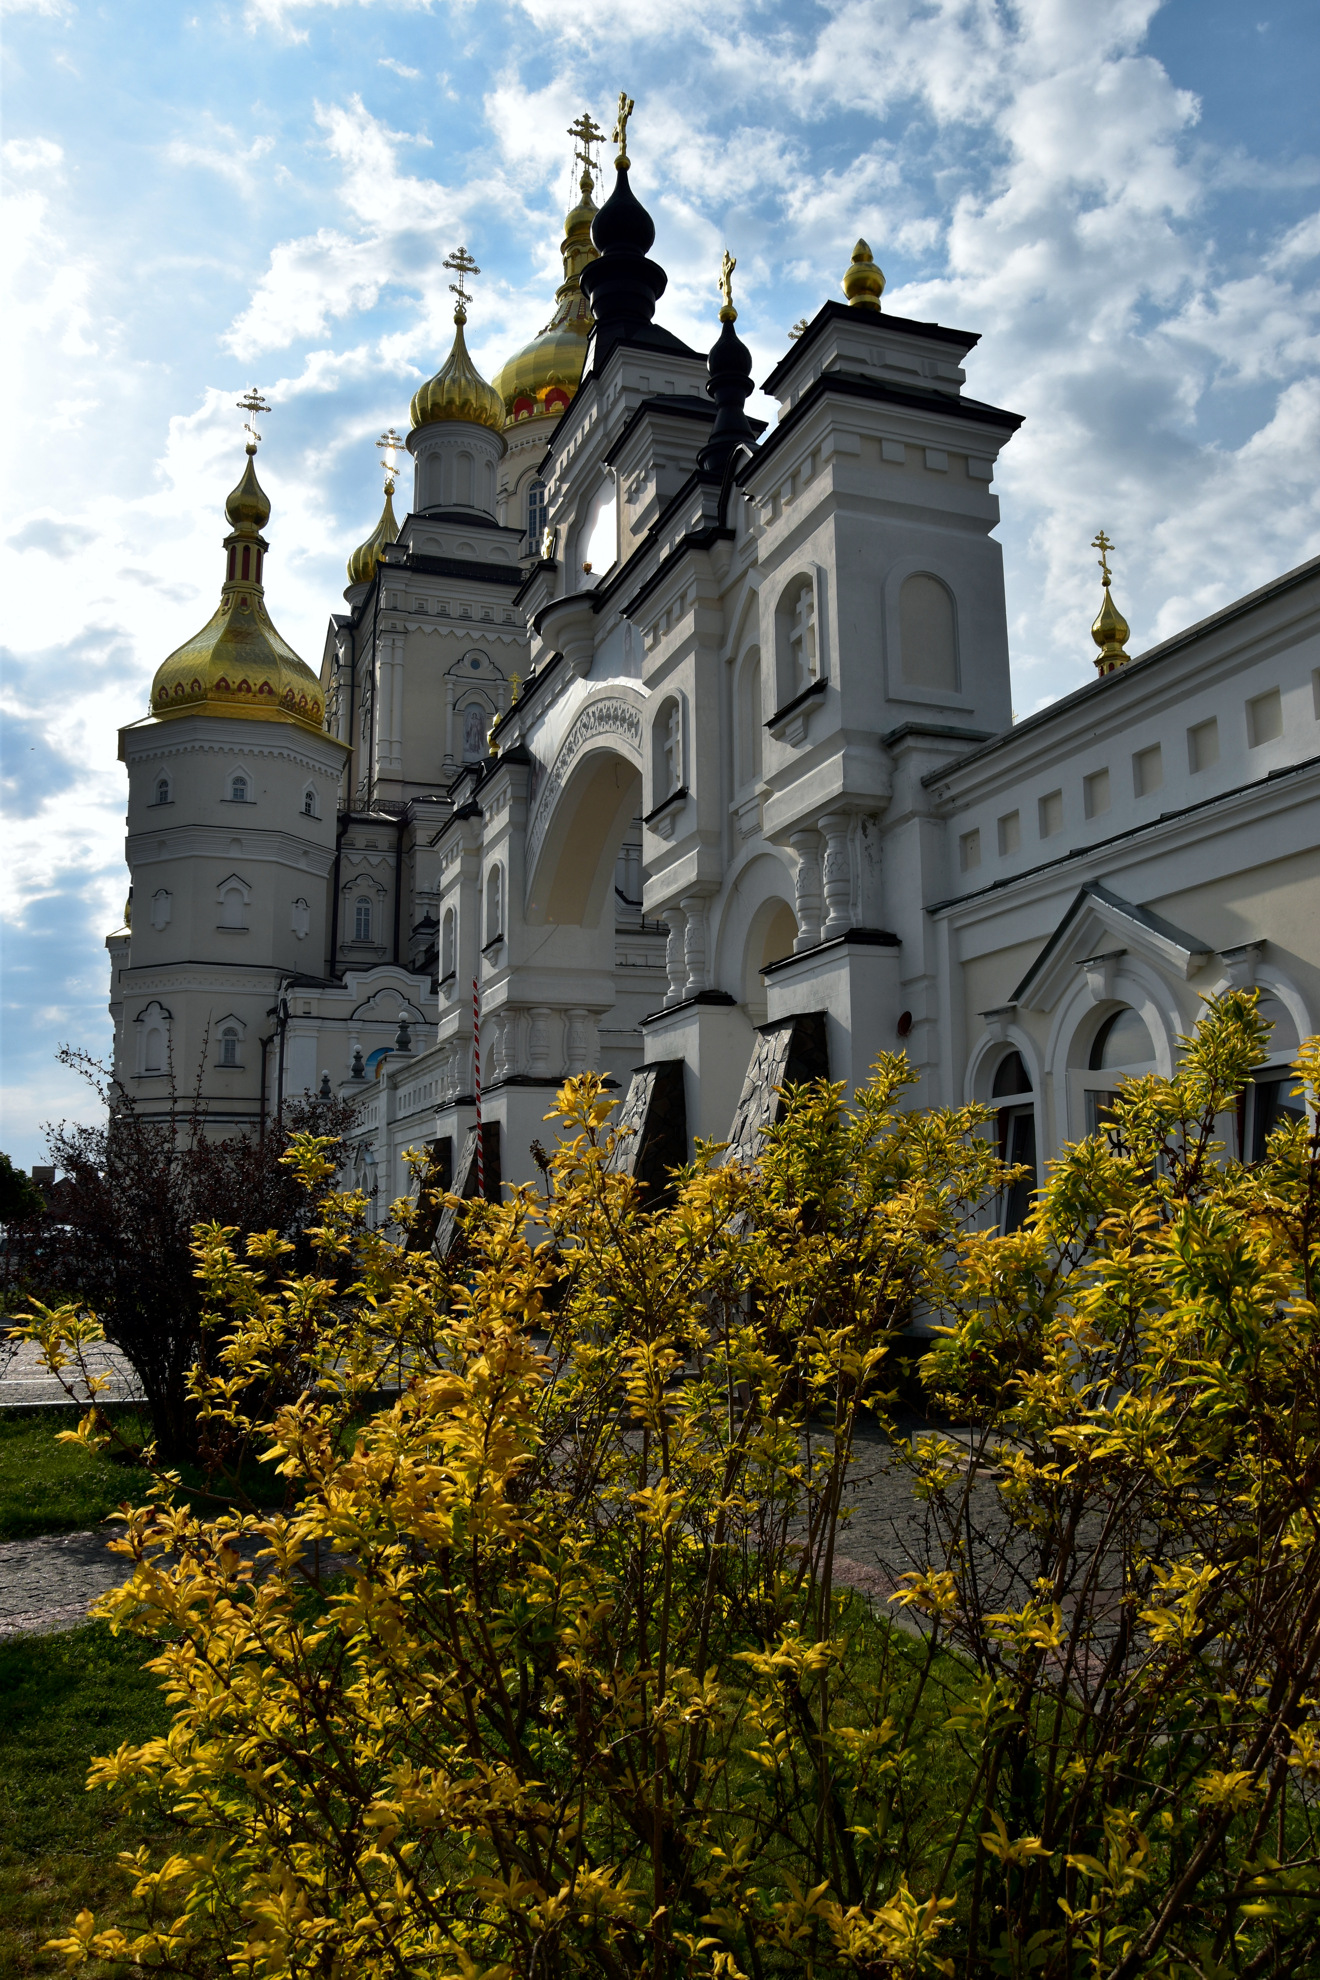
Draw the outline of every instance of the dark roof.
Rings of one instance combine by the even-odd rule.
[[[406,571],[491,583],[516,589],[522,585],[525,574],[520,566],[411,553],[405,565],[386,566],[389,570]]]
[[[1060,715],[1094,697],[1115,690],[1138,673],[1167,658],[1217,628],[1229,624],[1272,597],[1280,595],[1314,577],[1320,577],[1320,556],[1301,564],[1140,655],[1108,675],[1099,677],[1026,717],[981,746],[927,774],[922,781],[928,787],[1008,745],[1022,735],[1042,727]]]
[[[898,316],[882,311],[860,310],[832,299],[825,302],[800,336],[791,346],[763,383],[761,389],[773,396],[779,385],[828,323],[842,320],[871,327],[890,328],[895,332],[960,346],[964,355],[980,341],[980,334],[946,328],[936,324]]]
[[[752,477],[759,463],[769,457],[821,399],[831,395],[858,398],[936,414],[948,419],[1015,432],[1024,422],[1024,416],[963,396],[891,385],[866,375],[832,368],[822,373],[786,413],[756,453],[738,473],[740,483]]]

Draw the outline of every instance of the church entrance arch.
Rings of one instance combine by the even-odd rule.
[[[614,693],[589,699],[574,718],[537,793],[528,830],[526,853],[526,920],[531,924],[561,923],[591,927],[597,926],[608,903],[612,908],[616,860],[629,828],[641,808],[642,714],[639,699]]]
[[[766,1022],[767,993],[760,971],[791,952],[799,928],[791,904],[794,883],[783,859],[771,850],[757,852],[739,870],[729,890],[720,920],[716,954],[717,980],[722,987],[736,992],[753,1026]]]

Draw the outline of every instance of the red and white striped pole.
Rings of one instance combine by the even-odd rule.
[[[474,1088],[476,1123],[476,1154],[478,1194],[484,1201],[485,1191],[483,1135],[482,1130],[482,1099],[480,1033],[480,997],[479,978],[474,976],[472,986],[473,991],[474,1053]]]

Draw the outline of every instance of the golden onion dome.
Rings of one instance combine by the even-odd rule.
[[[455,310],[455,335],[450,354],[438,373],[418,390],[411,402],[410,416],[413,429],[440,421],[458,421],[484,425],[500,433],[504,425],[503,405],[499,394],[480,376],[467,350],[464,337],[466,310],[461,299]]]
[[[318,731],[323,728],[324,695],[318,678],[276,631],[265,606],[262,573],[267,544],[259,532],[270,513],[269,501],[257,480],[254,463],[255,445],[248,443],[245,473],[226,503],[226,513],[234,528],[224,542],[228,562],[219,605],[208,624],[167,658],[156,672],[151,691],[151,713],[161,719],[196,713],[296,722]]]
[[[1111,591],[1112,574],[1108,562],[1108,553],[1114,546],[1102,528],[1090,546],[1100,550],[1099,566],[1102,572],[1103,594],[1101,608],[1091,627],[1091,636],[1099,650],[1094,662],[1098,672],[1103,676],[1130,662],[1130,656],[1126,650],[1126,642],[1130,636],[1130,627],[1112,600]]]
[[[372,579],[383,548],[397,540],[399,533],[399,526],[392,507],[392,496],[395,485],[393,478],[388,478],[385,484],[385,500],[380,520],[371,535],[353,551],[347,563],[347,573],[350,584],[368,583]]]
[[[545,328],[502,367],[493,381],[509,424],[543,416],[559,417],[580,386],[588,339],[595,322],[580,285],[581,271],[599,255],[590,235],[597,209],[592,197],[593,181],[590,169],[585,169],[580,180],[581,199],[566,217],[562,247],[564,279],[556,293],[554,314]]]

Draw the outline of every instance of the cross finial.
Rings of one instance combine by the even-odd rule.
[[[1099,562],[1102,572],[1103,584],[1107,589],[1111,583],[1111,572],[1107,561],[1108,553],[1114,546],[1102,528],[1093,539],[1091,547],[1097,548],[1101,553]]]
[[[790,339],[796,340],[804,334],[808,327],[808,320],[804,316],[799,318],[789,330]]]
[[[255,427],[256,415],[265,413],[272,409],[258,388],[252,385],[237,403],[238,408],[249,415],[243,426],[249,437],[248,451],[254,453],[262,437]]]
[[[481,273],[476,261],[469,255],[465,246],[460,245],[441,265],[456,272],[459,280],[449,285],[459,299],[456,309],[456,320],[465,322],[470,298],[465,286],[466,277]]]
[[[604,140],[606,135],[595,123],[590,114],[584,111],[568,128],[567,134],[575,140],[575,157],[583,166],[586,172],[594,175],[595,169],[593,147]]]
[[[737,313],[733,303],[732,292],[732,275],[738,264],[726,248],[723,254],[719,283],[722,301],[720,321],[735,322]]]
[[[382,450],[384,455],[385,493],[392,494],[395,485],[397,449],[403,444],[402,437],[397,434],[391,425],[375,443],[378,449]]]
[[[627,169],[630,163],[627,154],[627,123],[634,109],[634,100],[621,90],[618,99],[618,107],[616,123],[613,135],[618,150],[615,162],[617,167]]]

